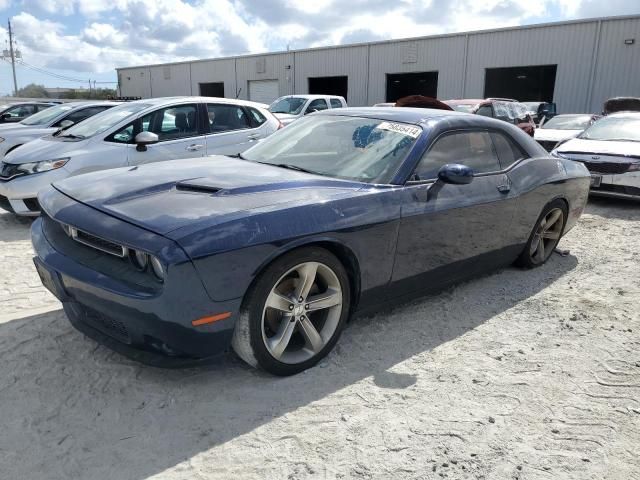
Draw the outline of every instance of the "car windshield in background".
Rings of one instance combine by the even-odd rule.
[[[394,175],[422,131],[420,127],[414,125],[367,118],[335,116],[318,116],[301,119],[245,152],[242,157],[251,161],[276,165],[331,177],[374,183],[388,183]]]
[[[640,116],[634,118],[626,117],[607,117],[599,120],[592,125],[581,134],[578,138],[591,140],[614,141],[627,141],[640,142]]]
[[[64,104],[45,109],[41,112],[34,114],[19,123],[25,125],[46,125],[60,115],[73,109],[73,106]]]
[[[146,108],[151,104],[143,103],[125,103],[98,114],[68,129],[61,137],[66,137],[87,138],[102,133],[126,119]]]
[[[472,113],[472,112],[476,105],[470,104],[450,104],[448,105],[456,111],[466,113]]]
[[[269,111],[273,113],[280,113],[291,114],[296,115],[300,113],[305,104],[307,99],[303,98],[295,97],[287,97],[279,100],[275,102],[269,107]]]
[[[569,130],[583,130],[589,126],[591,121],[592,117],[588,115],[572,116],[564,116],[556,116],[545,123],[539,128],[546,129]]]

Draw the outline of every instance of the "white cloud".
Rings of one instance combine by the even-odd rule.
[[[517,0],[388,0],[317,0],[311,2],[302,0],[154,0],[22,0],[23,12],[13,17],[23,55],[28,62],[41,67],[66,68],[84,73],[110,72],[117,66],[133,65],[283,49],[289,44],[294,48],[335,44],[353,41],[396,38],[517,25],[538,21],[560,20],[601,11],[601,0],[539,0],[532,2]],[[639,0],[609,0],[606,14],[640,12]],[[562,18],[548,18],[552,11],[561,12]],[[0,0],[0,8],[10,1]]]

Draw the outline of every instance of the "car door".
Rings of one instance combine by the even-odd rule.
[[[327,110],[329,108],[327,102],[324,98],[319,98],[311,101],[308,105],[305,110],[305,115],[317,111]]]
[[[240,105],[220,103],[206,103],[206,154],[235,155],[243,152],[265,136],[265,132],[261,125],[256,125],[250,116],[246,108]]]
[[[114,134],[114,138],[127,142],[127,162],[131,165],[137,165],[155,162],[186,158],[203,157],[206,152],[206,145],[199,114],[199,105],[194,103],[166,106],[144,115]],[[142,131],[148,131],[154,133],[159,137],[156,144],[147,145],[145,150],[136,147],[135,136]]]
[[[465,130],[448,133],[439,137],[425,154],[419,163],[412,181],[405,187],[407,195],[403,205],[394,270],[392,280],[405,291],[435,288],[499,264],[507,257],[502,250],[508,246],[506,235],[516,206],[515,199],[509,195],[510,187],[508,176],[502,170],[490,134],[486,131]],[[465,185],[446,184],[435,180],[441,166],[450,163],[458,163],[471,167],[475,172],[473,182]]]
[[[0,119],[2,123],[16,123],[37,112],[34,105],[19,105],[8,109],[2,114],[2,118]]]

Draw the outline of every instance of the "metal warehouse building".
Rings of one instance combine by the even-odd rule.
[[[640,96],[640,15],[546,24],[360,44],[144,66],[117,69],[121,96],[156,97],[182,95],[197,95],[234,97],[269,103],[280,95],[314,93],[337,94],[345,97],[350,106],[363,106],[386,101],[394,101],[401,96],[418,93],[442,99],[500,97],[514,98],[524,101],[556,101],[559,112],[600,112],[605,99],[615,96]]]

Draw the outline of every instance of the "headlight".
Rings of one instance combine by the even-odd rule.
[[[164,268],[162,264],[159,260],[159,259],[154,256],[150,256],[150,260],[151,268],[154,274],[158,280],[163,281],[165,276]]]
[[[636,171],[640,171],[640,163],[636,163],[631,165],[630,166],[628,170],[630,172]]]
[[[20,164],[16,169],[27,174],[32,174],[44,172],[60,168],[66,164],[69,160],[69,157],[57,159],[35,162]]]
[[[141,271],[145,270],[149,262],[149,255],[144,252],[136,250],[130,250],[130,257],[131,261],[136,268]]]

